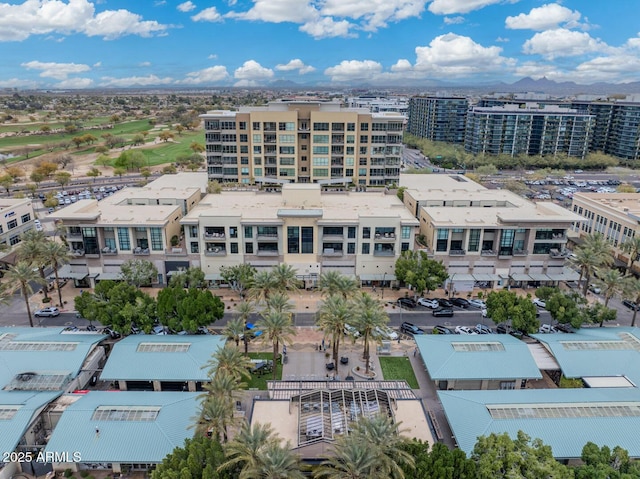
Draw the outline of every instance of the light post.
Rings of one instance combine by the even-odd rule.
[[[381,287],[381,299],[384,300],[384,289],[386,277],[386,273],[387,272],[383,273],[383,277]]]

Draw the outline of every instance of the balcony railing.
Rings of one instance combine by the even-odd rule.
[[[206,232],[205,231],[203,235],[205,239],[225,239],[225,233]]]
[[[67,232],[67,239],[71,240],[75,239],[79,239],[81,240],[83,238],[82,233],[81,231],[76,232],[72,232],[71,231]]]
[[[103,255],[107,256],[111,256],[119,254],[118,253],[117,249],[108,247],[104,247],[101,251]]]
[[[165,254],[168,256],[187,256],[187,252],[184,248],[180,247],[174,247],[170,249],[165,249]]]
[[[332,248],[327,248],[323,250],[322,256],[329,257],[339,257],[343,256],[343,251],[341,250],[336,250]]]
[[[322,240],[325,241],[343,241],[344,239],[344,234],[323,234],[322,236]]]
[[[395,256],[395,252],[392,250],[374,250],[373,253],[374,256],[384,256],[388,257],[391,256]]]
[[[396,238],[395,233],[376,233],[375,236],[375,240],[378,241],[395,241]]]
[[[85,251],[82,249],[76,249],[70,251],[70,255],[74,257],[82,257],[85,255]]]
[[[551,249],[549,252],[550,257],[560,259],[566,258],[569,256],[570,252],[569,250],[565,250]]]
[[[279,256],[279,252],[278,251],[268,250],[258,250],[256,254],[258,256]]]
[[[213,248],[207,249],[205,252],[205,256],[226,256],[227,253],[225,248],[215,247]]]
[[[276,240],[278,239],[278,235],[277,233],[273,234],[269,233],[261,233],[256,235],[256,239],[259,241],[271,241]]]
[[[137,247],[133,249],[133,254],[136,255],[146,256],[150,255],[150,251],[149,248],[145,248]]]
[[[460,249],[454,249],[449,251],[449,255],[452,256],[462,256],[466,254],[466,250]]]
[[[482,250],[481,252],[481,256],[497,256],[497,251],[495,250],[489,249],[487,250]]]
[[[526,256],[529,254],[528,250],[518,249],[514,249],[513,252],[513,256]]]

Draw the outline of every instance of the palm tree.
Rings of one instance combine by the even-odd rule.
[[[224,370],[220,370],[215,374],[207,384],[203,385],[203,389],[207,392],[200,397],[204,397],[208,395],[220,396],[232,398],[234,391],[246,387],[246,384],[240,382],[230,374]]]
[[[271,311],[276,311],[291,315],[294,308],[287,294],[282,292],[276,292],[270,296],[266,302],[267,309]]]
[[[215,436],[221,442],[226,443],[228,438],[228,428],[233,422],[233,404],[229,397],[221,396],[209,395],[204,398],[201,404],[198,416],[196,418],[195,429],[198,434]]]
[[[323,294],[330,296],[339,295],[345,298],[345,299],[354,296],[358,289],[357,282],[353,279],[346,276],[337,271],[329,271],[329,272],[321,274],[319,280],[319,288]]]
[[[365,374],[369,375],[370,345],[374,331],[378,328],[384,326],[389,320],[380,303],[364,292],[357,298],[353,309],[355,313],[355,324],[362,337],[364,344],[363,358],[366,364],[365,370]]]
[[[275,289],[279,291],[291,291],[300,288],[300,280],[298,280],[296,270],[290,265],[285,263],[281,263],[270,270],[275,284]]]
[[[51,241],[46,241],[43,245],[41,255],[46,264],[50,265],[54,272],[59,299],[59,303],[62,307],[63,302],[59,278],[59,268],[60,264],[68,261],[70,257],[67,248],[63,244]]]
[[[325,300],[319,311],[319,315],[317,325],[324,332],[325,336],[330,335],[333,349],[332,351],[334,364],[338,364],[340,341],[344,333],[345,325],[352,316],[352,310],[353,306],[341,296],[334,295]]]
[[[283,447],[280,442],[273,441],[268,443],[258,451],[258,457],[255,464],[246,468],[246,476],[255,479],[304,479],[304,474],[300,471],[301,466],[300,457],[291,450],[291,442],[286,442]]]
[[[249,340],[246,333],[248,320],[250,316],[255,310],[254,305],[249,302],[243,301],[237,305],[235,310],[238,315],[238,319],[242,320],[244,324],[243,337],[244,347],[245,351],[244,352],[245,356],[248,355],[248,342]]]
[[[224,335],[235,342],[237,348],[239,347],[239,343],[241,339],[245,336],[246,323],[242,318],[238,317],[239,318],[234,318],[228,321],[226,326],[223,331]]]
[[[277,289],[275,279],[270,271],[259,271],[254,276],[251,288],[249,291],[249,296],[257,303],[267,300],[272,292]]]
[[[30,263],[37,267],[43,284],[46,284],[46,280],[44,268],[46,262],[43,257],[43,248],[46,241],[46,237],[44,232],[31,229],[21,235],[21,243],[17,255],[19,259]],[[47,288],[43,288],[44,298],[49,298]]]
[[[33,294],[33,290],[30,283],[42,284],[42,279],[36,270],[35,272],[31,263],[24,261],[19,261],[17,264],[9,268],[5,274],[8,283],[20,288],[24,298],[27,310],[30,326],[34,328],[33,320],[29,303],[29,295]]]
[[[378,479],[383,477],[376,470],[377,459],[376,451],[358,437],[350,435],[345,435],[340,437],[336,440],[332,449],[332,453],[315,471],[314,478],[340,479]]]
[[[250,379],[249,369],[252,365],[251,361],[248,357],[243,355],[239,349],[226,345],[218,349],[212,354],[212,358],[202,368],[209,368],[208,374],[212,377],[223,371],[227,373],[232,377],[239,381],[244,377]]]
[[[606,270],[597,270],[599,278],[598,283],[601,286],[605,301],[603,306],[607,307],[611,298],[620,294],[624,291],[627,281],[629,277],[624,275],[618,269],[608,269]]]
[[[255,423],[252,427],[246,420],[242,425],[239,431],[229,443],[225,445],[225,455],[227,460],[218,467],[218,472],[239,464],[244,466],[239,478],[251,478],[247,471],[256,465],[259,459],[259,453],[268,444],[272,442],[277,442],[278,440],[270,424]]]
[[[610,264],[613,260],[612,253],[612,248],[601,233],[595,233],[585,237],[584,243],[575,250],[575,257],[573,260],[574,264],[580,268],[580,276],[579,281],[584,280],[582,295],[586,297],[591,276],[597,268]]]
[[[273,379],[276,380],[276,362],[279,351],[279,347],[280,343],[291,344],[292,340],[291,338],[295,333],[295,329],[291,322],[291,318],[289,314],[276,311],[268,311],[259,322],[257,326],[263,333],[262,337],[264,342],[271,341],[273,348]]]
[[[640,254],[640,236],[635,236],[626,240],[621,246],[622,251],[628,254],[627,272],[632,273],[634,263],[636,262]]]
[[[630,277],[627,282],[624,294],[633,301],[634,304],[636,305],[640,304],[640,279]],[[634,309],[631,326],[635,327],[636,318],[638,311],[637,305]]]

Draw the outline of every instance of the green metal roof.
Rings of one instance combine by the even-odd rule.
[[[35,373],[39,375],[48,375],[67,376],[72,379],[78,374],[87,356],[97,343],[104,339],[104,335],[99,334],[63,333],[63,328],[47,328],[41,327],[35,328],[5,327],[0,329],[0,388],[11,387],[10,383],[19,375],[26,373]],[[42,382],[34,382],[36,390]],[[29,387],[25,382],[24,386]]]
[[[208,381],[207,370],[202,368],[211,358],[212,353],[225,344],[226,338],[220,335],[140,335],[129,336],[116,343],[105,365],[101,376],[101,380],[168,381]],[[174,348],[168,347],[166,352],[159,351],[155,348],[144,347],[144,343],[158,345],[188,345],[188,350],[181,352],[170,352]],[[152,352],[145,352],[153,348]]]
[[[640,416],[635,415],[621,416],[606,415],[586,417],[537,417],[510,419],[495,419],[491,415],[487,406],[507,407],[518,406],[526,413],[528,409],[546,405],[560,406],[564,408],[603,406],[616,406],[622,403],[640,403],[640,392],[636,389],[600,388],[598,389],[540,389],[477,391],[439,391],[438,395],[459,447],[468,455],[472,452],[478,437],[483,435],[508,433],[510,437],[516,438],[518,430],[522,430],[532,438],[540,438],[546,444],[552,447],[554,457],[561,459],[579,458],[584,445],[589,441],[601,446],[606,445],[612,448],[617,445],[629,451],[630,456],[636,458],[640,457],[640,443],[637,432],[640,428]]]
[[[198,393],[180,392],[109,392],[91,391],[66,408],[54,430],[45,450],[53,452],[68,451],[79,452],[82,463],[110,462],[129,463],[159,463],[176,447],[183,447],[184,440],[194,436],[193,424],[199,408]],[[96,420],[93,415],[97,408],[103,408],[110,405],[118,409],[128,408],[139,409],[150,408],[159,410],[154,420]]]
[[[469,380],[528,379],[541,378],[542,376],[526,344],[510,335],[489,334],[485,335],[445,335],[439,334],[431,335],[427,334],[414,337],[429,374],[434,381],[443,380]],[[493,347],[498,344],[502,347]]]
[[[560,366],[565,377],[571,378],[625,376],[638,386],[640,382],[640,329],[627,327],[580,328],[576,333],[566,334],[537,334],[533,336],[547,347],[551,352]]]
[[[15,391],[0,391],[0,410],[13,409],[17,410],[12,417],[4,419],[0,419],[0,451],[7,452],[14,451],[39,410],[60,395],[60,392],[37,392]]]

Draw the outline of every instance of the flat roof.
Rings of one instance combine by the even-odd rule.
[[[581,202],[593,203],[610,210],[614,213],[622,217],[627,217],[628,221],[636,223],[640,218],[640,193],[590,193],[576,192],[573,198],[574,202]]]
[[[483,335],[433,335],[427,334],[414,337],[426,367],[432,380],[472,380],[485,379],[489,380],[508,379],[538,379],[542,376],[526,344],[510,335],[495,334]]]
[[[532,438],[539,438],[546,444],[552,447],[553,456],[558,459],[571,459],[580,458],[584,446],[589,440],[600,446],[606,445],[611,448],[619,446],[627,450],[632,458],[640,458],[640,442],[636,433],[640,428],[640,391],[635,388],[608,388],[588,389],[537,389],[482,391],[438,391],[438,395],[458,445],[466,454],[471,454],[479,436],[483,435],[508,433],[511,438],[516,438],[518,431],[522,430]]]
[[[226,337],[219,335],[145,335],[141,334],[127,336],[115,344],[103,369],[101,376],[101,380],[164,381],[209,381],[206,369],[201,369],[211,358],[212,354],[220,347],[224,347]]]
[[[73,451],[79,453],[83,463],[159,463],[177,447],[182,447],[186,439],[194,436],[193,422],[199,411],[199,393],[181,392],[168,392],[90,391],[68,406],[62,414],[45,449],[45,452]]]
[[[574,333],[568,334],[537,334],[531,335],[543,344],[553,355],[560,367],[565,377],[571,378],[594,377],[609,377],[626,376],[636,385],[640,384],[640,329],[629,327],[583,327]]]
[[[144,189],[157,190],[166,189],[183,190],[189,191],[195,188],[200,189],[202,193],[205,193],[207,189],[209,179],[206,172],[180,172],[176,174],[165,174],[158,177],[146,185]]]
[[[455,190],[468,191],[483,191],[488,189],[463,175],[453,174],[443,174],[437,173],[431,174],[427,173],[423,174],[400,174],[399,185],[407,188],[407,190],[414,190],[422,193],[418,199],[427,198],[432,197],[426,192],[437,191],[450,191]]]

